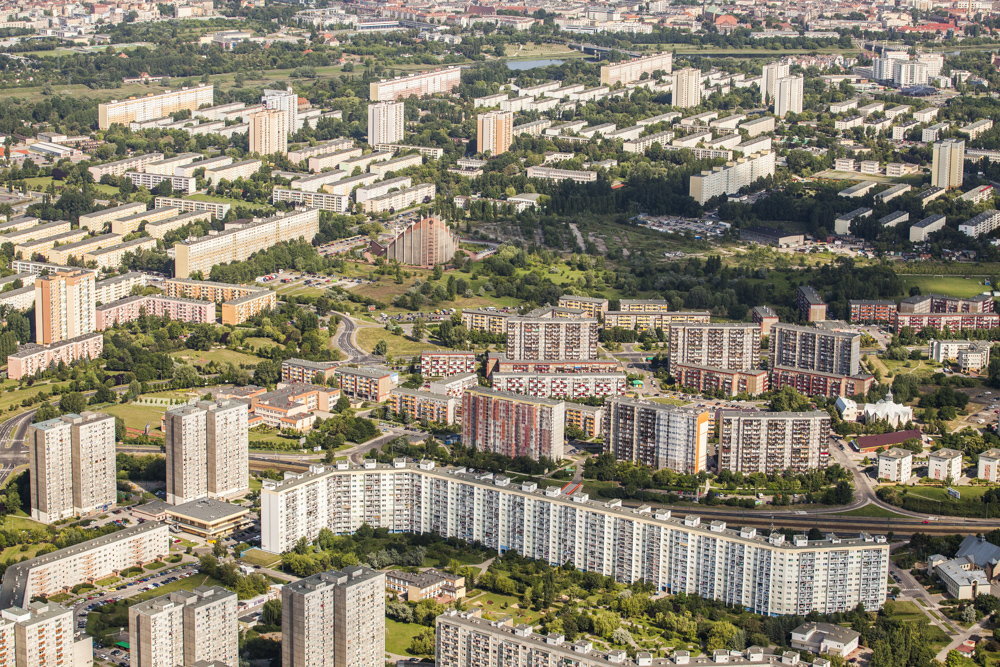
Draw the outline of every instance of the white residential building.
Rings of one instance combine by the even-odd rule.
[[[878,454],[878,478],[898,483],[905,482],[912,477],[912,462],[913,454],[908,450],[897,448],[892,448]]]
[[[165,442],[167,466],[167,481],[166,500],[168,504],[177,505],[204,497],[220,499],[230,498],[245,492],[249,487],[248,428],[248,404],[239,401],[225,400],[201,401],[194,405],[187,405],[167,410],[165,417]]]
[[[749,186],[760,178],[775,175],[775,154],[771,151],[763,151],[744,158],[729,162],[724,166],[712,168],[690,177],[690,195],[701,204],[716,196],[737,194],[741,188]]]
[[[238,643],[239,637],[237,594],[217,586],[199,586],[190,591],[179,591],[145,601],[129,608],[130,667],[174,667],[178,665],[194,665],[202,662],[235,665],[239,663]]]
[[[1000,480],[1000,449],[992,448],[979,455],[977,475],[977,479],[983,479],[995,484]]]
[[[401,101],[385,101],[369,105],[367,110],[368,120],[368,143],[372,145],[402,142],[404,136],[405,110],[405,104]]]
[[[787,114],[792,113],[798,114],[802,113],[803,103],[804,79],[801,75],[796,77],[785,77],[778,80],[776,94],[774,104],[775,115],[780,118],[784,118]]]
[[[956,483],[962,477],[963,463],[962,453],[952,449],[944,448],[930,453],[928,459],[928,478],[941,481],[949,479]]]

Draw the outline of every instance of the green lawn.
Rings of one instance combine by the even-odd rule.
[[[379,327],[366,327],[358,330],[356,337],[358,345],[369,352],[373,351],[379,340],[385,340],[388,345],[388,354],[398,357],[400,356],[409,358],[418,355],[423,351],[446,349],[441,346],[426,340],[417,343],[406,337],[395,335]]]
[[[35,521],[26,516],[19,516],[9,515],[4,518],[3,527],[5,531],[20,530],[46,530],[46,525]]]
[[[941,487],[923,486],[917,486],[909,489],[908,494],[909,495],[947,502],[951,500],[945,488]],[[960,492],[962,500],[970,498],[979,498],[985,494],[990,488],[989,486],[956,486],[955,489]]]
[[[156,597],[179,591],[189,591],[200,586],[222,586],[221,582],[207,575],[196,574],[192,576],[178,580],[128,598],[130,605],[132,605]]]
[[[401,623],[386,617],[385,624],[385,651],[397,655],[412,655],[407,649],[414,637],[427,627],[413,623]]]
[[[262,359],[253,355],[223,348],[218,348],[207,351],[189,350],[175,352],[171,354],[176,360],[190,364],[204,365],[214,361],[221,363],[231,363],[237,366],[241,364],[248,364],[256,366]]]
[[[535,624],[542,614],[531,609],[523,610],[510,607],[519,603],[519,598],[512,596],[507,596],[494,593],[486,593],[466,600],[468,607],[478,606],[485,612],[492,612],[498,614],[509,614],[514,617],[515,625],[521,623]]]
[[[269,567],[279,562],[281,559],[280,555],[270,554],[259,549],[252,549],[245,552],[241,558],[241,560],[252,565],[259,565],[265,567]]]
[[[275,347],[284,348],[284,345],[267,338],[250,337],[252,338],[245,338],[243,342],[243,346],[251,346],[256,349],[263,349],[269,347]]]
[[[265,204],[258,204],[237,199],[203,194],[194,194],[185,198],[191,200],[212,202],[229,204],[234,207],[238,206],[242,206],[258,208],[274,208]]]
[[[899,277],[904,289],[904,293],[908,295],[911,287],[918,286],[923,294],[934,293],[960,297],[972,297],[987,291],[988,287],[982,284],[983,277],[966,278],[958,276],[933,276],[911,275],[900,275]]]
[[[97,586],[102,587],[106,587],[116,583],[120,581],[120,577],[112,576],[107,578],[96,581]]]
[[[167,406],[144,405],[131,403],[127,404],[112,405],[102,409],[102,411],[122,418],[127,427],[142,430],[148,423],[151,430],[160,431],[160,418],[166,412]]]
[[[884,518],[906,518],[905,516],[883,508],[874,504],[870,504],[856,509],[835,514],[838,516],[854,516]]]

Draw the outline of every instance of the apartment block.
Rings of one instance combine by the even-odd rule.
[[[587,183],[596,181],[599,174],[595,171],[583,171],[553,168],[549,167],[533,166],[526,169],[526,174],[527,178],[534,178],[559,182],[566,180],[571,180],[578,183]]]
[[[210,274],[213,265],[234,261],[243,261],[256,252],[267,249],[277,244],[302,238],[310,242],[318,232],[319,210],[306,209],[257,221],[215,234],[180,242],[175,245],[175,276],[185,279],[199,271],[206,276]]]
[[[690,176],[690,195],[701,204],[705,204],[708,200],[721,195],[735,195],[743,188],[751,185],[759,179],[775,175],[775,154],[771,151],[767,150],[728,162],[725,166],[718,167]]]
[[[864,375],[846,376],[841,374],[810,371],[781,366],[772,366],[770,384],[771,390],[778,391],[787,386],[807,396],[846,397],[866,394],[874,385],[874,375]]]
[[[467,329],[497,334],[507,334],[507,323],[510,318],[518,316],[516,313],[510,313],[492,310],[469,310],[467,309],[462,311],[462,323]]]
[[[206,169],[204,177],[210,185],[217,185],[223,180],[231,182],[241,178],[247,180],[260,170],[263,161],[257,159],[251,159],[218,166],[210,169]]]
[[[964,178],[964,163],[965,141],[956,139],[947,139],[933,144],[932,153],[931,186],[948,189],[961,186]]]
[[[739,129],[747,132],[747,136],[752,138],[762,134],[773,132],[775,127],[775,118],[770,116],[764,116],[743,122],[739,125]]]
[[[608,311],[605,316],[605,326],[609,328],[618,327],[639,331],[661,329],[666,332],[675,324],[698,323],[708,323],[711,315],[710,311],[679,311],[657,310],[642,311],[638,310],[626,311]]]
[[[771,327],[779,322],[779,318],[773,309],[768,306],[764,305],[755,307],[751,312],[751,318],[754,323],[760,324],[762,336],[769,335]]]
[[[144,171],[147,165],[151,163],[163,160],[163,153],[149,153],[137,154],[131,157],[115,161],[89,167],[88,170],[91,174],[95,182],[99,183],[102,177],[106,175],[113,176],[121,176],[127,171]]]
[[[584,311],[587,317],[594,318],[603,318],[604,314],[608,312],[608,300],[603,298],[596,298],[583,296],[567,295],[563,295],[558,302],[558,307]]]
[[[146,173],[164,176],[184,175],[185,176],[190,175],[185,173],[184,168],[202,159],[202,154],[193,152],[186,152],[149,164],[144,171]]]
[[[184,177],[171,174],[159,174],[148,172],[128,172],[124,175],[130,179],[133,185],[137,188],[145,188],[148,190],[155,190],[162,182],[169,182],[171,192],[178,192],[184,195],[194,194],[197,189],[196,179],[192,177]]]
[[[47,254],[48,261],[58,264],[67,264],[71,257],[80,260],[89,252],[116,245],[121,242],[122,236],[110,233],[91,237],[82,240],[52,248]]]
[[[964,329],[991,329],[1000,327],[1000,314],[994,313],[926,313],[920,314],[901,312],[897,313],[894,322],[894,331],[898,333],[905,327],[909,327],[914,331],[918,332],[926,328],[945,329],[954,332]]]
[[[799,475],[815,469],[826,468],[829,462],[828,440],[830,425],[830,415],[824,411],[802,412],[756,412],[737,410],[722,410],[719,416],[719,470],[728,470],[732,472],[779,474],[789,469]]]
[[[996,483],[1000,477],[1000,469],[997,468],[1000,463],[1000,449],[992,448],[982,453],[979,456],[977,472],[977,478],[986,480],[991,483]]]
[[[339,378],[340,388],[345,395],[364,401],[379,403],[385,400],[393,386],[393,374],[387,369],[375,367],[360,367],[340,366],[335,371],[335,376]]]
[[[104,331],[118,324],[135,321],[142,315],[158,316],[169,315],[171,320],[193,323],[215,323],[215,304],[203,301],[155,295],[137,295],[110,302],[96,307],[96,327],[98,331]]]
[[[450,93],[461,84],[461,67],[454,66],[446,68],[395,78],[391,80],[370,83],[370,100],[374,102],[404,99],[411,96],[421,97],[441,93]]]
[[[14,380],[33,375],[39,371],[47,369],[51,365],[58,365],[60,361],[70,366],[75,361],[84,359],[91,360],[99,358],[103,350],[103,335],[96,333],[89,333],[48,345],[31,343],[21,345],[16,353],[8,356],[8,377]],[[38,308],[36,299],[36,314]]]
[[[858,375],[860,368],[860,334],[850,332],[832,331],[815,328],[779,323],[774,326],[769,340],[771,365],[793,368],[799,370],[848,376]]]
[[[545,312],[532,311],[538,313],[536,317],[530,313],[526,316],[510,317],[507,321],[507,354],[513,358],[522,359],[554,360],[561,359],[592,359],[597,357],[598,333],[598,322],[596,318],[565,319],[556,317],[551,311]]]
[[[1000,227],[1000,211],[993,209],[989,209],[978,214],[966,222],[959,225],[957,230],[974,238],[990,233]]]
[[[565,424],[568,434],[568,427],[572,425],[581,431],[586,439],[602,435],[605,406],[593,406],[576,403],[566,403]]]
[[[468,373],[430,381],[429,388],[431,392],[460,398],[468,388],[479,386],[478,380],[479,376],[474,373]]]
[[[952,449],[944,448],[931,452],[928,456],[928,471],[927,475],[929,479],[945,481],[949,479],[955,482],[961,478],[963,473],[963,457],[962,452]]]
[[[227,498],[234,497],[248,490],[249,472],[248,445],[248,407],[246,403],[228,399],[213,401],[203,401],[170,409],[165,413],[164,424],[167,475],[166,503],[177,505],[201,498]]]
[[[340,571],[333,570],[309,576],[282,587],[282,664],[286,667],[314,667],[320,665],[335,667],[368,667],[384,662],[385,646],[385,574],[364,566],[349,566]]]
[[[362,208],[366,213],[377,214],[385,211],[394,212],[403,210],[422,203],[430,203],[436,195],[436,187],[434,183],[423,183],[375,197],[363,201]]]
[[[274,291],[268,290],[262,290],[221,304],[221,323],[235,326],[251,319],[260,313],[277,309],[277,297]]]
[[[129,652],[131,667],[174,667],[178,665],[213,664],[236,665],[239,661],[238,647],[239,633],[237,594],[217,586],[199,586],[190,591],[179,591],[141,602],[129,608]]]
[[[621,62],[601,67],[601,84],[610,87],[620,82],[626,83],[639,80],[644,72],[652,77],[653,73],[659,71],[670,74],[672,70],[673,53],[665,52],[644,57],[625,60]]]
[[[448,425],[456,423],[461,406],[461,401],[460,397],[440,393],[408,389],[397,387],[390,391],[389,401],[393,411],[399,415],[406,414],[414,421],[419,422],[426,421]]]
[[[689,108],[699,106],[701,99],[701,70],[689,67],[673,72],[672,77],[672,105],[681,108]]]
[[[381,178],[385,178],[387,174],[415,166],[419,166],[423,164],[423,156],[416,154],[410,154],[383,162],[371,163],[368,168],[369,172]]]
[[[896,448],[891,448],[878,454],[878,479],[898,483],[908,481],[912,476],[912,463],[913,455],[912,451]]]
[[[140,227],[143,222],[151,223],[156,222],[177,216],[180,212],[179,209],[169,207],[156,209],[144,210],[138,213],[115,219],[110,221],[112,233],[124,236],[139,230]],[[95,229],[103,229],[103,225],[99,226],[95,226]]]
[[[421,353],[420,369],[422,375],[431,377],[448,376],[475,372],[476,368],[475,352],[451,351],[426,351]]]
[[[205,212],[209,213],[217,219],[221,220],[227,215],[231,208],[230,204],[206,201],[168,197],[155,197],[155,207],[174,207],[185,213],[194,212]]]
[[[309,156],[307,164],[310,171],[318,173],[330,169],[337,169],[341,163],[353,158],[362,156],[364,152],[362,148],[358,147],[348,146],[349,147],[324,153],[320,153]]]
[[[978,372],[988,367],[990,360],[991,343],[987,341],[947,340],[932,340],[930,344],[930,357],[941,364],[948,360],[955,359],[963,373],[971,371]]]
[[[526,456],[536,460],[543,458],[559,461],[563,456],[565,412],[565,404],[559,401],[479,387],[466,389],[462,397],[462,441],[465,445],[511,457]]]
[[[169,555],[170,534],[166,522],[148,521],[121,530],[12,565],[5,571],[0,589],[0,609],[14,606],[25,607],[34,597],[48,597],[68,590],[79,583],[89,583],[118,574],[122,570],[156,561]]]
[[[0,636],[5,647],[4,653],[0,658],[0,664],[21,667],[42,667],[67,664],[80,665],[93,663],[93,640],[85,634],[75,635],[74,622],[74,610],[57,604],[38,601],[21,607],[6,608],[0,611]]]
[[[662,146],[668,146],[677,134],[673,131],[667,130],[623,142],[623,151],[630,153],[637,153],[642,154],[656,143],[658,143]]]
[[[336,362],[316,362],[294,358],[283,360],[281,369],[282,381],[287,383],[291,382],[304,383],[316,383],[317,375],[322,375],[323,384],[335,375]]]
[[[514,114],[509,111],[495,111],[477,115],[477,153],[489,153],[494,156],[504,153],[509,149],[513,141],[513,122]]]
[[[11,310],[15,310],[26,311],[31,309],[35,303],[34,284],[29,284],[21,288],[16,288],[0,294],[0,305],[5,306]]]
[[[888,300],[851,300],[848,302],[849,308],[849,318],[851,323],[882,323],[889,324],[894,321],[897,309],[897,305],[894,301]]]
[[[604,451],[614,454],[616,460],[651,466],[657,469],[666,468],[685,474],[694,474],[705,469],[709,420],[709,412],[652,403],[621,397],[606,400],[603,430]]]
[[[707,366],[731,370],[750,370],[758,367],[760,363],[760,326],[748,324],[709,323],[693,323],[689,324],[671,324],[670,329],[670,350],[669,355],[671,367],[676,364],[689,364]]]
[[[642,579],[661,592],[699,595],[768,615],[846,612],[862,602],[866,609],[880,609],[886,598],[889,550],[884,538],[863,534],[858,537],[831,536],[814,541],[801,534],[789,540],[780,531],[763,538],[752,528],[732,529],[722,521],[702,522],[699,516],[674,517],[669,510],[622,506],[619,500],[593,502],[586,493],[563,494],[557,486],[541,490],[533,483],[514,484],[504,475],[470,473],[464,469],[438,469],[433,462],[408,463],[400,459],[391,464],[312,466],[310,471],[278,481],[265,480],[262,490],[262,549],[276,554],[293,548],[300,536],[312,541],[324,527],[339,535],[353,532],[364,523],[391,531],[428,532],[475,542],[502,552],[509,550],[553,564],[572,563],[577,569],[600,573],[624,584]],[[747,563],[769,563],[769,567],[743,567]]]
[[[44,259],[48,258],[50,251],[59,244],[66,244],[78,241],[88,236],[88,231],[84,229],[79,229],[46,236],[42,236],[38,238],[22,240],[14,246],[15,255],[30,258],[40,257]]]
[[[70,414],[31,425],[25,438],[29,453],[31,515],[34,520],[47,524],[62,519],[106,510],[116,504],[117,497],[115,463],[115,421],[113,416],[85,411],[82,415]]]
[[[741,394],[758,395],[767,391],[769,386],[767,370],[734,370],[711,366],[683,363],[671,364],[671,373],[679,385],[703,392],[721,391],[727,395],[733,396]]]
[[[293,164],[298,164],[302,161],[314,156],[347,149],[352,147],[354,142],[351,138],[340,138],[334,140],[317,144],[313,146],[306,146],[293,150],[288,151],[288,158]],[[357,154],[360,155],[362,151]]]
[[[38,277],[35,281],[35,330],[36,340],[39,344],[48,345],[58,343],[92,333],[96,330],[96,320],[95,309],[96,299],[94,274],[90,271],[70,270]]]
[[[487,360],[487,377],[496,372],[505,373],[563,373],[567,374],[590,373],[612,373],[618,370],[619,366],[618,361],[614,359],[577,359],[537,360],[515,359],[496,353],[489,353]]]
[[[80,216],[80,228],[84,228],[92,231],[101,231],[110,222],[135,215],[142,214],[147,212],[146,204],[142,202],[135,202],[96,211],[88,214],[84,214]]]
[[[796,290],[796,304],[802,318],[809,322],[825,321],[827,318],[827,304],[816,290],[811,287],[802,285]]]
[[[220,397],[237,399],[250,402],[250,414],[247,422],[251,427],[261,424],[280,429],[289,428],[302,433],[309,431],[316,421],[315,411],[332,412],[340,393],[338,389],[306,383],[282,383],[274,391],[267,391],[261,387],[251,386],[233,389],[222,393]]]
[[[143,237],[85,252],[82,258],[89,266],[91,261],[96,263],[98,268],[105,269],[117,269],[125,263],[126,256],[130,254],[136,254],[144,250],[153,250],[157,248],[157,240],[153,238]]]
[[[930,293],[908,297],[901,301],[898,309],[900,313],[917,313],[921,314],[932,313],[992,313],[994,309],[994,300],[991,294],[981,294],[967,298],[957,297]]]
[[[212,105],[214,100],[214,86],[210,84],[202,84],[196,87],[165,92],[121,101],[115,100],[99,105],[99,129],[106,130],[113,124],[127,125],[132,122],[140,122],[165,117],[176,111],[187,110],[194,111],[204,105]]]
[[[517,393],[531,396],[558,399],[576,399],[588,397],[622,396],[626,393],[627,383],[625,374],[620,372],[606,373],[584,373],[574,374],[552,373],[529,374],[521,373],[503,373],[493,372],[490,377],[493,389],[500,391]]]
[[[35,240],[72,231],[70,221],[57,220],[39,225],[30,226],[16,231],[11,231],[0,235],[0,243],[10,242],[16,246],[24,241]]]
[[[263,156],[277,153],[282,154],[287,153],[287,140],[288,134],[295,131],[291,124],[292,119],[287,111],[280,109],[262,109],[249,114],[249,152]]]
[[[131,296],[135,287],[145,287],[147,283],[146,275],[140,272],[131,272],[95,282],[95,294],[97,303],[109,303]]]

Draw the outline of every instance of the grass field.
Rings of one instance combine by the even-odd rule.
[[[941,371],[943,365],[930,360],[919,360],[899,361],[880,358],[878,360],[883,368],[894,375],[901,374],[905,375],[912,374],[919,376],[930,376]],[[910,367],[906,367],[909,362]]]
[[[899,277],[904,289],[904,293],[908,295],[911,287],[918,286],[923,294],[933,293],[959,297],[971,297],[980,294],[989,288],[982,284],[983,277],[979,276],[968,278],[957,276],[936,276],[900,275]]]
[[[388,354],[395,356],[412,357],[423,351],[445,349],[439,345],[426,341],[416,342],[402,336],[394,335],[382,328],[374,327],[360,328],[355,336],[359,346],[369,352],[373,351],[379,340],[385,340],[388,345]]]
[[[274,290],[281,296],[320,296],[327,290],[324,288],[304,285],[301,281],[297,283],[288,284],[278,287]]]
[[[412,655],[407,649],[413,638],[427,627],[413,623],[401,623],[386,617],[385,624],[385,651],[397,655]]]
[[[126,427],[143,430],[148,422],[151,429],[159,432],[160,426],[160,417],[166,412],[167,406],[138,405],[132,404],[113,405],[102,409],[102,411],[123,418]]]
[[[152,590],[144,592],[132,597],[128,598],[130,605],[173,592],[182,591],[189,591],[200,586],[222,586],[221,582],[207,575],[195,574],[195,575],[166,584]]]
[[[223,348],[218,348],[207,351],[187,350],[175,352],[171,354],[175,359],[184,363],[202,365],[215,361],[219,363],[231,363],[237,366],[241,364],[249,364],[255,366],[261,361],[261,358],[245,353]]]
[[[280,561],[281,557],[277,555],[267,553],[259,549],[252,549],[243,553],[241,560],[252,565],[258,565],[266,567],[272,566]]]
[[[21,530],[46,530],[46,525],[35,521],[26,516],[9,515],[4,518],[3,525],[4,531]]]
[[[678,399],[658,397],[653,397],[651,400],[655,402],[668,405],[683,406],[690,405],[693,401],[686,401]]]
[[[283,348],[285,346],[267,338],[259,338],[253,337],[244,339],[243,344],[246,346],[252,346],[256,349],[263,349],[267,347],[276,347]]]
[[[917,486],[910,489],[908,493],[909,496],[928,498],[932,500],[947,502],[951,500],[946,489],[942,487],[921,486]],[[974,499],[980,498],[991,488],[988,486],[959,486],[953,488],[960,492],[962,500],[971,498]]]
[[[873,504],[869,504],[859,508],[843,512],[837,513],[836,516],[855,516],[881,518],[906,518],[905,516]]]
[[[511,608],[512,605],[520,603],[518,598],[494,593],[486,593],[466,600],[468,607],[479,606],[485,611],[493,612],[501,614],[509,614],[513,616],[515,625],[521,623],[535,624],[542,614],[533,610],[524,610]]]

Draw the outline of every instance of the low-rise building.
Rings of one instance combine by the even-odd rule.
[[[457,375],[475,372],[476,361],[474,352],[436,350],[421,352],[420,372],[423,376],[434,377]]]
[[[851,300],[848,302],[849,308],[849,318],[851,323],[891,323],[894,319],[897,309],[897,305],[894,301],[888,300]]]
[[[67,366],[78,360],[84,359],[91,360],[99,358],[103,350],[103,335],[99,333],[82,335],[49,345],[30,343],[21,345],[16,353],[8,356],[8,378],[15,380],[33,375],[39,371],[48,369],[50,365],[57,365],[63,361]]]
[[[335,370],[335,375],[339,378],[341,391],[346,395],[364,401],[379,403],[386,399],[394,385],[393,377],[397,375],[385,368],[341,366]]]
[[[987,341],[945,340],[935,340],[930,342],[930,357],[939,363],[943,363],[948,360],[955,359],[961,368],[962,372],[979,371],[988,366],[990,357],[991,343]]]
[[[426,421],[439,424],[450,425],[455,424],[460,411],[461,397],[430,391],[423,391],[398,387],[391,390],[389,400],[394,412],[398,415],[408,415],[413,421],[420,422]]]
[[[893,482],[901,483],[909,480],[912,476],[912,462],[913,454],[911,451],[898,448],[892,448],[878,454],[878,478]]]
[[[494,372],[490,377],[494,389],[540,397],[548,397],[560,399],[578,399],[588,397],[620,396],[625,394],[627,387],[626,375],[622,372],[604,373],[582,373],[568,374],[558,373],[544,374],[504,373]]]
[[[154,250],[157,246],[156,238],[142,237],[121,243],[85,252],[82,259],[89,266],[91,261],[96,263],[98,268],[105,269],[116,269],[124,264],[127,254],[135,254],[145,250]]]
[[[859,648],[860,633],[845,627],[829,623],[810,622],[794,628],[791,633],[791,645],[793,649],[809,652],[818,655],[831,655],[845,658]]]
[[[276,293],[270,290],[265,289],[230,301],[223,302],[221,308],[221,323],[228,325],[238,325],[265,311],[277,309],[277,298]]]
[[[768,391],[768,370],[738,370],[687,363],[671,364],[671,373],[680,385],[700,392],[721,391],[727,395],[732,396],[743,394],[755,396]]]
[[[424,599],[436,599],[441,603],[451,600],[458,600],[464,597],[466,593],[464,577],[440,570],[432,568],[422,572],[414,573],[388,569],[385,573],[386,589],[395,593],[402,599],[408,602],[418,602]]]
[[[980,453],[977,468],[977,478],[985,480],[991,483],[997,483],[1000,479],[1000,449],[996,448],[992,448],[984,452]]]
[[[337,364],[333,362],[316,362],[294,358],[283,360],[281,370],[282,381],[288,383],[306,383],[317,384],[320,375],[323,383],[324,383],[334,376]]]
[[[136,295],[97,306],[95,312],[96,327],[98,331],[104,331],[118,324],[135,321],[142,315],[160,316],[169,315],[171,320],[193,323],[215,323],[215,305],[209,302],[158,295]]]
[[[962,477],[963,463],[963,457],[962,452],[947,448],[943,448],[936,451],[931,452],[928,457],[928,478],[941,481],[950,480],[955,483]]]
[[[935,214],[920,220],[910,227],[909,234],[910,241],[914,243],[920,243],[925,242],[930,234],[943,228],[946,223],[946,219],[945,215]]]

